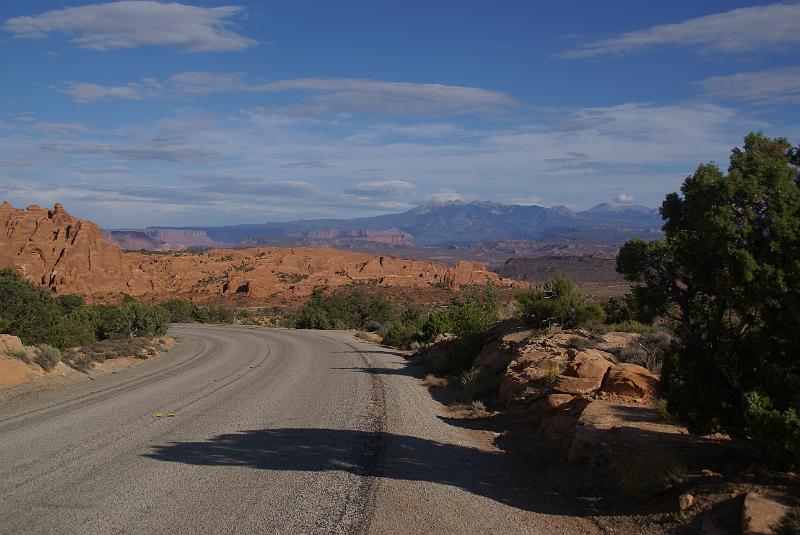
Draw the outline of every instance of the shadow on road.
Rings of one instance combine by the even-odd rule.
[[[414,437],[375,432],[325,429],[284,428],[246,431],[220,435],[206,441],[196,442],[181,442],[155,446],[146,457],[163,461],[208,466],[233,466],[282,471],[344,471],[360,475],[412,481],[425,481],[452,486],[519,508],[544,513],[582,515],[589,512],[575,510],[574,502],[566,511],[564,501],[548,492],[546,487],[524,475],[511,471],[503,454],[457,445],[440,443]]]

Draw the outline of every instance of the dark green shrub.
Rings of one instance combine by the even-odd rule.
[[[188,301],[175,299],[166,301],[160,304],[160,306],[169,312],[169,321],[173,323],[189,323],[195,320],[194,315],[196,306],[192,303]]]
[[[324,329],[363,329],[368,322],[383,323],[393,318],[396,312],[389,301],[381,295],[371,294],[357,287],[348,287],[330,291],[323,288],[315,290],[306,304],[298,311],[295,321],[297,328]]]
[[[15,272],[9,269],[0,269],[0,316],[7,322],[6,332],[19,336],[25,344],[32,345],[42,343],[61,344],[64,332],[62,312],[58,304],[53,298],[50,292],[36,286],[21,277]]]
[[[93,308],[81,306],[73,309],[63,317],[63,334],[60,341],[54,342],[61,347],[69,347],[80,346],[94,343],[97,339],[97,331],[99,320],[97,313]]]
[[[771,139],[756,133],[746,136],[744,147],[732,150],[727,175],[714,164],[703,164],[682,185],[681,192],[668,195],[662,205],[665,239],[652,242],[631,239],[619,252],[616,269],[634,283],[638,301],[670,322],[677,335],[676,347],[667,356],[663,365],[662,388],[671,413],[687,423],[692,431],[703,433],[719,430],[743,437],[752,437],[773,460],[787,464],[800,464],[800,436],[796,414],[800,403],[800,316],[797,297],[800,292],[800,180],[797,153],[785,138]]]
[[[57,301],[61,309],[64,314],[68,314],[77,309],[85,306],[85,300],[83,296],[70,294],[65,294],[58,296]]]
[[[405,323],[401,321],[394,321],[383,325],[388,328],[383,329],[383,337],[382,344],[399,348],[409,348],[413,342],[418,341],[419,335],[418,328],[411,324]]]

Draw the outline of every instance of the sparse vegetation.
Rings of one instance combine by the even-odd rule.
[[[639,338],[633,341],[617,355],[618,361],[637,364],[657,373],[661,372],[664,359],[671,348],[672,341],[671,337],[664,332],[650,332],[642,334]]]
[[[446,387],[448,384],[448,380],[445,378],[436,376],[436,375],[430,373],[425,376],[423,380],[423,385],[430,387]]]
[[[58,349],[48,344],[40,344],[38,347],[38,352],[34,358],[34,362],[46,371],[50,371],[53,367],[61,361],[62,355]]]
[[[620,490],[628,497],[639,500],[643,500],[680,485],[685,481],[687,473],[687,467],[682,461],[669,452],[660,449],[643,452],[637,455],[630,456],[618,475]]]

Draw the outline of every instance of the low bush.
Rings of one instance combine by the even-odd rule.
[[[12,348],[8,350],[8,355],[12,357],[17,358],[29,364],[33,362],[33,359],[28,350],[24,348]]]
[[[316,329],[359,329],[364,330],[367,323],[383,323],[389,320],[394,316],[395,312],[390,302],[383,296],[369,293],[357,287],[348,287],[331,291],[325,288],[318,288],[313,291],[311,297],[297,313],[294,323],[297,328]]]
[[[62,355],[58,349],[48,344],[40,344],[38,347],[38,352],[34,358],[34,362],[46,371],[50,371],[53,367],[61,361]]]
[[[634,340],[617,355],[618,361],[636,364],[644,367],[656,373],[660,373],[665,358],[671,349],[672,341],[671,337],[663,332],[649,332],[641,335],[638,339]]]
[[[605,321],[605,312],[600,304],[589,300],[583,296],[574,280],[565,275],[558,274],[545,283],[542,288],[519,292],[516,297],[519,304],[521,315],[529,324],[544,328],[555,324],[564,329],[576,328],[591,322],[601,323]]]

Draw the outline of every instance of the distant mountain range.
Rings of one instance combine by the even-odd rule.
[[[215,227],[188,227],[174,228],[156,227],[107,231],[107,237],[128,249],[175,249],[216,246],[299,245],[337,245],[369,242],[392,246],[438,247],[507,240],[551,241],[564,240],[586,243],[620,243],[634,236],[660,237],[662,221],[658,211],[644,206],[600,204],[588,210],[576,212],[562,206],[553,207],[506,205],[493,202],[452,202],[429,203],[402,213],[351,219],[331,219],[303,220],[279,223],[249,224]]]

